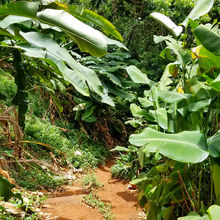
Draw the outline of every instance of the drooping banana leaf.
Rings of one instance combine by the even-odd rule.
[[[31,19],[26,17],[11,15],[9,15],[0,22],[0,27],[5,29],[6,28],[11,25],[17,23],[15,24],[21,23],[27,21],[31,21]]]
[[[204,26],[205,25],[200,25],[193,32],[196,37],[207,50],[211,52],[216,56],[220,56],[220,35],[218,35],[211,30]]]
[[[175,37],[177,37],[182,33],[183,29],[181,26],[177,26],[170,18],[160,13],[156,12],[152,13],[149,15],[153,18],[168,29]]]
[[[10,15],[14,15],[27,17],[32,18],[36,18],[37,13],[39,8],[40,3],[38,2],[28,2],[16,1],[18,2],[9,3],[1,6],[0,9],[0,16]]]
[[[196,4],[190,13],[187,17],[182,23],[185,27],[186,26],[189,20],[189,19],[194,20],[195,20],[204,15],[208,13],[211,9],[214,3],[214,0],[198,0]]]
[[[90,54],[95,56],[100,57],[106,54],[107,52],[107,43],[105,37],[102,33],[97,30],[96,30],[82,22],[77,19],[70,14],[62,10],[46,9],[45,10],[37,13],[37,18],[42,22],[48,23],[48,24],[57,26],[65,32],[68,33],[71,38],[77,43],[81,50],[85,52],[89,52]]]
[[[128,51],[128,49],[124,44],[119,41],[111,39],[107,37],[106,38],[107,44],[110,45],[115,45],[119,47],[119,48],[123,48],[123,49]]]
[[[185,131],[180,133],[174,134],[166,134],[149,128],[145,128],[140,134],[134,134],[130,136],[130,143],[137,146],[145,146],[144,149],[145,152],[158,152],[163,155],[171,159],[182,162],[187,163],[197,163],[201,162],[207,158],[209,154],[206,150],[207,148],[207,142],[205,136],[201,132],[197,131]]]
[[[69,5],[67,9],[68,12],[80,20],[90,22],[96,25],[102,29],[107,35],[111,35],[117,39],[121,41],[123,41],[123,38],[119,32],[117,31],[115,26],[109,21],[100,15],[88,9],[86,9],[80,6],[74,5]]]
[[[75,61],[65,48],[62,48],[45,34],[34,32],[30,32],[26,33],[20,32],[21,36],[22,36],[31,44],[35,46],[31,47],[19,47],[25,50],[26,55],[41,58],[45,58],[46,61],[51,60],[55,64],[66,80],[72,84],[79,92],[86,96],[89,96],[88,85],[91,90],[99,95],[103,94],[102,84],[98,77],[94,71],[86,67]],[[68,68],[65,63],[69,65],[72,68]]]

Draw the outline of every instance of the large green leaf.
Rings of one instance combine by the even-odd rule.
[[[0,28],[0,35],[11,37],[13,37],[13,35],[9,32],[2,28]]]
[[[11,15],[9,15],[0,22],[0,27],[2,28],[6,28],[11,25],[15,23],[17,24],[23,22],[27,21],[31,21],[31,19],[26,17]]]
[[[132,66],[128,66],[126,69],[126,70],[128,74],[132,80],[133,82],[138,83],[150,85],[154,84],[153,83],[153,81],[149,80],[151,79],[148,79],[147,75],[142,72],[135,66],[131,65]]]
[[[206,140],[205,136],[201,133],[197,131],[185,131],[180,133],[174,134],[166,134],[149,128],[145,128],[140,134],[134,134],[130,136],[130,140],[131,144],[139,146],[145,146],[144,151],[149,152],[158,152],[163,155],[171,159],[182,162],[187,163],[197,163],[201,162],[207,158],[209,154],[206,150],[207,146]]]
[[[181,41],[177,41],[173,38],[170,36],[164,36],[166,37],[160,36],[154,36],[154,41],[155,43],[159,43],[163,41],[165,41],[167,45],[166,49],[170,49],[171,50],[177,55],[178,59],[179,60],[181,65],[186,65],[192,60],[191,55],[187,50],[183,49],[183,43]]]
[[[210,99],[211,99],[216,95],[210,86],[207,86],[205,82],[198,81],[198,79],[197,78],[193,78],[186,81],[186,90],[194,96],[195,96],[197,100]]]
[[[161,24],[165,26],[175,37],[177,37],[182,33],[183,29],[181,26],[177,26],[170,18],[160,13],[156,12],[152,13],[149,15],[156,20]]]
[[[165,108],[158,108],[155,113],[156,121],[157,121],[159,126],[164,129],[167,130],[168,128],[168,121],[167,112]]]
[[[107,35],[111,35],[117,39],[121,41],[123,41],[123,37],[121,35],[116,29],[116,27],[109,21],[100,15],[88,9],[86,9],[80,6],[74,5],[69,5],[67,9],[66,10],[71,14],[80,20],[90,22],[96,25],[102,29]]]
[[[212,205],[207,211],[209,215],[210,219],[211,220],[218,220],[220,216],[220,206],[216,205]]]
[[[154,121],[154,117],[149,113],[147,112],[149,111],[146,111],[140,108],[140,107],[133,103],[133,104],[130,105],[130,109],[133,116],[136,117],[140,118],[144,117],[148,120],[150,121]]]
[[[208,139],[208,150],[211,156],[215,158],[216,158],[220,157],[220,133],[218,133],[213,136],[209,138]]]
[[[77,19],[70,14],[62,10],[46,9],[45,10],[37,13],[37,18],[41,21],[58,27],[69,34],[72,39],[78,44],[81,50],[85,52],[89,52],[92,55],[99,57],[105,55],[107,52],[107,43],[105,37],[102,33],[87,25]]]
[[[211,69],[216,68],[220,68],[220,56],[216,56],[211,52],[207,50],[203,45],[199,51],[198,55],[199,59],[199,65],[202,70],[202,71],[206,72],[210,70]]]
[[[119,47],[119,48],[123,48],[123,49],[128,51],[128,49],[124,44],[119,41],[111,39],[107,37],[106,38],[107,44],[110,45],[115,45]]]
[[[157,94],[160,99],[166,103],[177,103],[183,100],[184,99],[188,99],[192,96],[189,94],[184,94],[172,91],[165,91],[163,92],[158,92]]]
[[[192,112],[196,112],[200,110],[205,108],[206,107],[210,105],[211,101],[211,99],[204,99],[206,100],[197,101],[199,102],[191,103],[188,107],[189,111]]]
[[[212,80],[211,87],[219,92],[220,90],[220,73],[217,78],[213,81]]]
[[[143,107],[146,108],[153,106],[153,101],[151,101],[147,98],[143,98],[139,97],[138,100]]]
[[[57,66],[59,70],[63,75],[65,80],[69,82],[81,93],[86,96],[89,96],[88,86],[94,92],[100,95],[104,94],[102,90],[102,85],[99,79],[94,71],[86,67],[75,61],[65,48],[62,48],[56,43],[46,35],[39,33],[35,32],[31,32],[25,33],[21,32],[20,34],[31,44],[35,46],[35,48],[29,47],[19,47],[26,51],[26,55],[41,58],[45,58],[47,62],[50,60]],[[69,65],[72,68],[68,68],[65,63]]]
[[[198,0],[196,4],[190,13],[187,17],[182,23],[185,27],[186,26],[189,20],[189,19],[194,20],[195,20],[204,15],[208,13],[211,9],[214,3],[214,0]]]
[[[193,32],[196,37],[206,49],[214,54],[214,55],[219,56],[220,56],[220,36],[215,33],[211,30],[210,30],[206,27],[203,25],[201,25],[195,29],[194,32]]]
[[[206,214],[205,215],[201,217],[199,214],[195,213],[189,213],[187,216],[178,218],[178,220],[210,220],[209,216]]]
[[[40,3],[38,2],[27,2],[17,1],[12,3],[6,4],[0,7],[0,16],[11,15],[23,16],[25,17],[36,18],[37,13],[39,8]]]

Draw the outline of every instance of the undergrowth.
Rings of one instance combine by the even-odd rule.
[[[38,142],[40,144],[35,144],[29,143],[25,149],[31,157],[27,155],[27,159],[31,159],[42,160],[53,165],[53,154],[60,166],[67,166],[71,163],[76,169],[82,168],[84,171],[96,167],[101,163],[103,163],[110,153],[103,144],[91,140],[79,131],[73,129],[64,131],[59,127],[37,117],[32,117],[27,119],[24,141]],[[59,174],[53,172],[48,169],[44,169],[36,163],[32,162],[30,163],[18,164],[14,164],[14,168],[12,172],[13,177],[19,185],[31,190],[42,189],[53,189],[68,182],[65,177],[59,177]],[[43,146],[42,144],[47,144],[47,146]]]
[[[14,77],[13,77],[9,74],[5,72],[0,69],[0,100],[0,104],[4,104],[8,106],[10,106],[14,97],[16,94],[17,88],[14,81]]]
[[[96,188],[97,189],[103,186],[103,184],[98,181],[96,175],[93,173],[89,174],[88,174],[83,177],[81,181],[81,184],[84,186],[88,186],[92,188]]]
[[[22,200],[18,198],[12,197],[9,201],[9,202],[14,208],[14,210],[9,208],[8,209],[6,204],[6,207],[2,197],[0,197],[0,219],[5,220],[16,220],[20,219],[27,220],[39,220],[40,218],[37,214],[38,211],[40,211],[39,208],[43,202],[48,198],[43,195],[43,193],[37,191],[33,192],[27,191],[20,188],[21,189],[13,189],[14,193],[19,194],[22,198]],[[16,210],[21,210],[19,211],[21,212],[17,211]]]
[[[16,181],[19,185],[29,190],[33,190],[42,189],[50,190],[67,183],[67,179],[60,177],[52,172],[48,170],[45,171],[41,169],[43,168],[38,167],[34,164],[32,164],[31,167],[29,166],[25,168],[17,165],[16,167],[16,171],[12,170],[12,176]]]
[[[44,120],[42,120],[36,117],[32,117],[32,118],[28,120],[25,131],[25,139],[27,140],[39,142],[44,143],[49,145],[53,148],[52,152],[57,156],[61,156],[57,151],[61,151],[66,154],[66,159],[73,164],[74,168],[80,168],[87,169],[97,167],[99,163],[103,163],[106,158],[109,154],[109,152],[106,148],[103,143],[96,142],[87,137],[86,135],[75,129],[68,130],[65,132],[58,127]],[[28,145],[33,149],[33,151],[39,155],[43,153],[46,160],[51,160],[51,159],[48,153],[52,150],[44,146],[33,144]]]
[[[111,168],[111,171],[112,177],[123,179],[131,180],[136,177],[137,177],[138,169],[139,167],[137,161],[138,156],[137,153],[137,148],[135,147],[130,146],[122,151],[124,151],[125,152],[120,152],[118,157],[116,157],[117,159],[115,163]],[[117,151],[117,147],[114,149],[112,151]]]
[[[113,220],[113,215],[111,211],[111,205],[109,204],[107,204],[100,200],[100,199],[97,195],[92,192],[91,193],[85,196],[84,195],[83,202],[85,203],[93,208],[97,208],[98,210],[103,216],[105,220]]]

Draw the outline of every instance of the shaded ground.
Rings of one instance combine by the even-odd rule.
[[[110,161],[104,166],[99,167],[99,168],[96,172],[97,177],[100,182],[104,184],[104,187],[98,190],[98,194],[104,202],[108,202],[111,204],[114,217],[115,220],[136,220],[140,218],[139,214],[141,210],[138,205],[136,192],[132,192],[127,189],[128,183],[125,181],[120,180],[112,178],[111,179],[111,174],[110,169],[114,162]]]
[[[107,202],[111,204],[112,208],[112,212],[114,216],[114,220],[133,220],[144,219],[141,209],[138,207],[138,203],[136,197],[136,192],[132,192],[127,189],[128,183],[124,181],[116,179],[111,178],[110,168],[114,163],[111,161],[105,165],[99,167],[95,173],[99,181],[105,185],[96,192],[103,202]],[[91,191],[81,189],[75,186],[67,188],[67,191],[62,194],[59,197],[47,199],[45,207],[42,211],[46,212],[51,214],[51,217],[55,217],[59,220],[100,220],[104,219],[102,215],[95,209],[91,208],[82,202],[83,195],[87,194]]]

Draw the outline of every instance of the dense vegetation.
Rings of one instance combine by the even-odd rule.
[[[0,194],[3,200],[19,204],[28,213],[25,219],[37,219],[36,215],[24,201],[22,192],[14,190],[15,184],[29,190],[44,189],[49,191],[74,179],[72,171],[81,172],[96,167],[111,155],[117,158],[115,165],[111,169],[113,177],[127,179],[138,188],[138,197],[140,205],[145,211],[148,220],[178,220],[218,219],[220,215],[220,152],[219,147],[220,67],[220,32],[219,28],[220,4],[219,0],[176,0],[138,0],[134,1],[122,0],[73,0],[71,1],[3,2],[0,11],[0,141],[1,148],[0,173]],[[0,206],[2,219],[8,219],[9,214],[4,207]],[[94,199],[87,197],[88,202]]]

